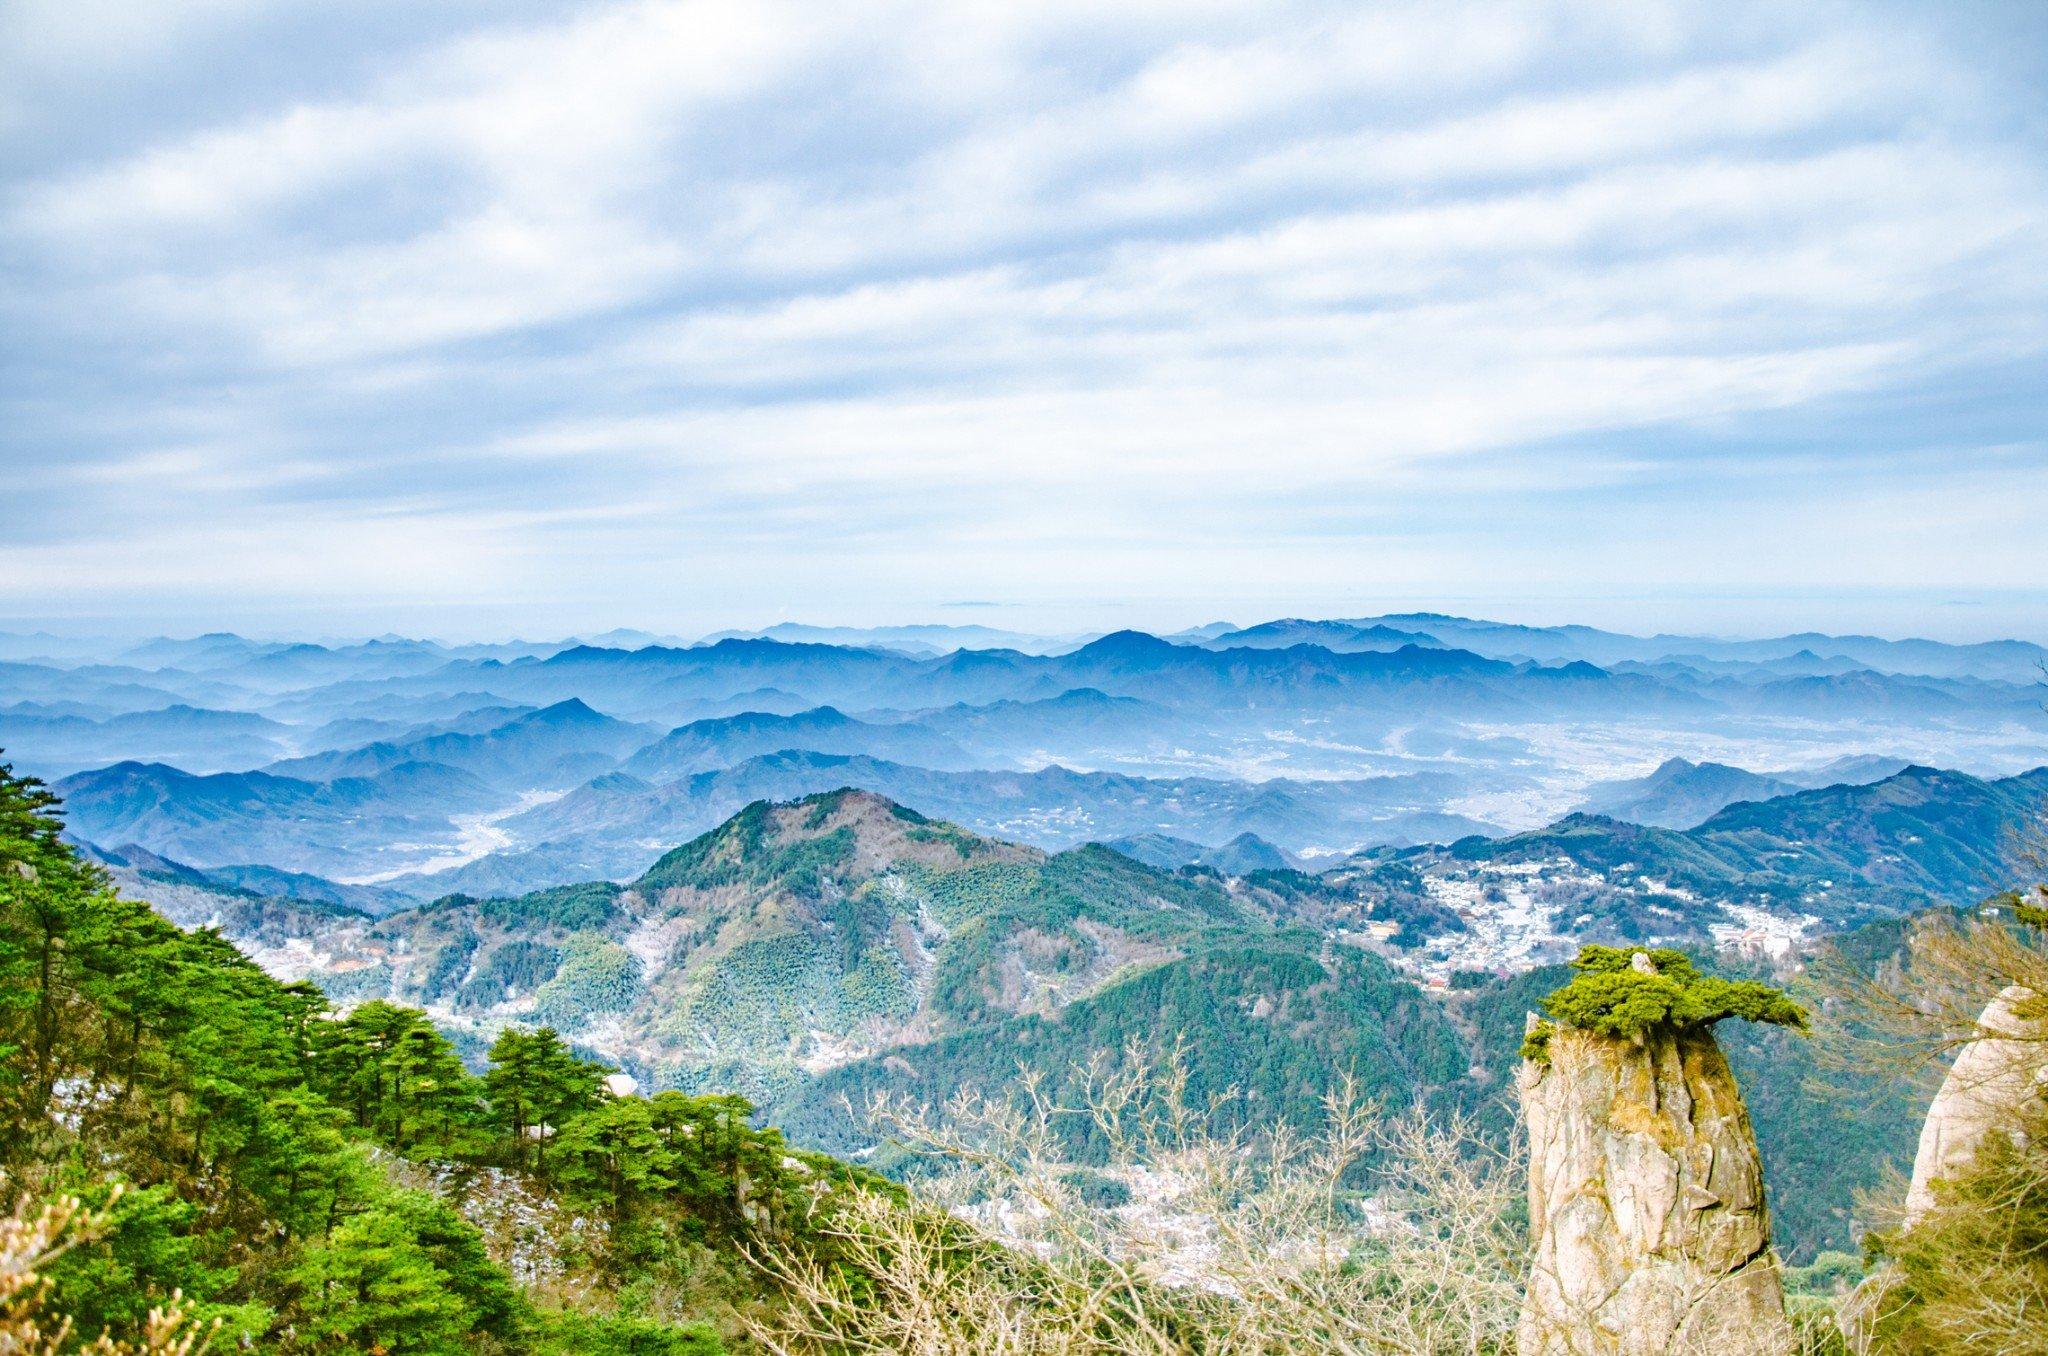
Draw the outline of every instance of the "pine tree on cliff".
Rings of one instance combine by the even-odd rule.
[[[1544,1001],[1551,1020],[1531,1019],[1518,1081],[1530,1139],[1529,1200],[1535,1255],[1519,1327],[1522,1356],[1664,1356],[1668,1353],[1784,1353],[1794,1350],[1768,1227],[1756,1142],[1736,1084],[1712,1034],[1712,1025],[1731,1016],[1805,1029],[1806,1012],[1766,984],[1703,976],[1681,952],[1586,947],[1575,964],[1580,974]]]

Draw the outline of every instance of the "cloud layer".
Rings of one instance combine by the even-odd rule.
[[[2048,567],[2027,543],[2048,500],[2048,171],[2040,90],[2043,19],[2020,8],[1507,4],[735,4],[653,0],[586,7],[368,4],[334,15],[237,0],[140,7],[31,0],[0,35],[4,369],[0,459],[17,507],[0,542],[0,613],[303,627],[394,624],[470,633],[619,621],[675,627],[920,615],[952,599],[992,599],[1077,625],[1259,613],[1409,601],[1743,629],[1797,619],[1964,633],[2018,629],[2048,610]]]

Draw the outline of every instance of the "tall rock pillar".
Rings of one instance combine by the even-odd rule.
[[[1984,1010],[1978,1022],[1979,1034],[1962,1047],[1930,1106],[1918,1143],[1903,1224],[1910,1229],[1936,1205],[1935,1183],[1965,1175],[1987,1139],[1994,1134],[2013,1134],[2022,1108],[2048,1080],[2048,1023],[2020,1014],[2035,994],[2021,985],[2005,988]]]
[[[1550,1033],[1545,1060],[1525,1060],[1517,1077],[1530,1143],[1529,1207],[1536,1259],[1519,1323],[1520,1356],[1658,1356],[1694,1352],[1723,1356],[1774,1356],[1795,1348],[1770,1239],[1758,1152],[1747,1112],[1711,1029],[1654,1027],[1637,1040],[1560,1026]]]

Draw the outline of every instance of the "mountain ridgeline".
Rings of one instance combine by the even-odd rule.
[[[1537,829],[1574,808],[1659,828],[1690,829],[1732,803],[1885,776],[1918,762],[2000,777],[2034,766],[2047,726],[2027,645],[1954,646],[1813,635],[1754,643],[1514,626],[1421,614],[1035,640],[965,628],[828,629],[789,627],[689,644],[645,635],[459,648],[389,637],[358,645],[274,644],[225,635],[133,645],[0,636],[0,743],[24,769],[63,780],[74,836],[108,850],[131,845],[195,868],[282,869],[425,901],[447,893],[512,894],[599,877],[628,882],[673,844],[711,829],[756,799],[787,800],[853,784],[988,835],[1056,851],[1090,841],[1180,839],[1212,852],[1250,834],[1298,866],[1356,852]]]
[[[504,896],[451,895],[374,916],[350,900],[279,895],[303,878],[197,869],[131,845],[86,861],[60,839],[53,797],[0,773],[0,901],[18,943],[0,955],[19,1001],[5,1008],[0,1164],[32,1196],[84,1192],[87,1240],[50,1262],[44,1302],[117,1332],[137,1331],[147,1306],[182,1288],[182,1313],[247,1346],[288,1351],[717,1352],[788,1303],[789,1265],[834,1269],[849,1235],[912,1197],[845,1158],[917,1177],[861,1109],[881,1095],[923,1105],[1030,1080],[1049,1105],[1081,1105],[1105,1072],[1163,1061],[1185,1073],[1184,1097],[1227,1130],[1278,1123],[1314,1133],[1340,1081],[1387,1107],[1463,1116],[1483,1143],[1512,1134],[1503,1109],[1523,1022],[1584,939],[1727,941],[1718,929],[1764,916],[1861,927],[1842,948],[1882,970],[1907,910],[1971,902],[2013,875],[2010,845],[2048,801],[2048,771],[1992,781],[1912,766],[1886,779],[1736,803],[1682,832],[1574,815],[1539,833],[1361,854],[1311,875],[1270,844],[1245,837],[1213,850],[1158,834],[1125,844],[1157,865],[1099,843],[1054,852],[984,836],[861,789],[751,803],[623,883],[599,879]],[[1855,1240],[1854,1197],[1910,1151],[1911,1093],[1875,1074],[1833,1073],[1838,1097],[1816,1095],[1820,1066],[1786,1031],[1730,1032],[1727,1057],[1749,1100],[1780,1243],[1795,1262]],[[1722,950],[1722,970],[1797,981],[1799,952]],[[1507,919],[1527,924],[1525,967],[1459,968],[1459,958],[1501,952]],[[1114,1148],[1084,1117],[1064,1132],[1082,1178]]]
[[[670,1086],[739,1088],[758,1095],[795,1086],[816,1070],[1027,1012],[1052,1012],[1143,967],[1172,960],[1220,935],[1271,930],[1270,916],[1214,879],[1165,875],[1099,846],[1054,854],[982,838],[865,792],[835,791],[780,805],[757,801],[715,830],[673,850],[628,886],[599,881],[497,900],[450,896],[418,909],[338,928],[321,919],[303,941],[320,951],[320,981],[339,997],[385,997],[423,1006],[455,1029],[487,1033],[511,1021],[545,1021],[616,1062]]]

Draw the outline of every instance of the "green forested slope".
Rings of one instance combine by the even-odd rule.
[[[1443,1009],[1370,953],[1344,947],[1321,950],[1312,936],[1297,932],[1226,943],[1150,968],[1054,1014],[1031,1014],[833,1070],[770,1105],[769,1111],[795,1137],[838,1152],[872,1141],[856,1112],[881,1092],[938,1105],[960,1088],[1002,1089],[1030,1069],[1063,1104],[1079,1104],[1082,1072],[1096,1056],[1120,1057],[1132,1048],[1156,1062],[1179,1051],[1187,1070],[1190,1096],[1200,1106],[1222,1097],[1229,1116],[1309,1127],[1319,1121],[1323,1096],[1342,1072],[1354,1073],[1364,1093],[1395,1105],[1462,1082],[1469,1057]]]
[[[1651,828],[1578,813],[1543,829],[1499,839],[1467,838],[1446,850],[1452,860],[1533,862],[1562,857],[1600,871],[1649,873],[1709,899],[1733,899],[1807,912],[1838,926],[1853,925],[1932,906],[1968,903],[2005,887],[2015,867],[2011,851],[2017,835],[2037,822],[2048,795],[2048,767],[1994,781],[1917,765],[1870,785],[1841,785],[1730,806],[1691,830]],[[1382,852],[1370,856],[1425,862],[1438,851]]]
[[[729,1312],[754,1286],[738,1255],[743,1244],[828,1250],[817,1228],[852,1169],[786,1147],[778,1133],[751,1128],[751,1105],[735,1097],[610,1096],[602,1067],[578,1060],[551,1031],[506,1034],[492,1050],[490,1074],[473,1078],[422,1013],[374,1001],[338,1017],[315,987],[277,983],[214,932],[184,932],[111,889],[61,841],[52,797],[0,767],[0,1164],[8,1206],[73,1194],[109,1211],[104,1230],[48,1264],[46,1307],[70,1316],[78,1335],[134,1336],[150,1311],[177,1291],[220,1346],[287,1352],[717,1352],[721,1339],[711,1326],[683,1321],[692,1305]],[[409,1185],[426,1166],[562,1204],[588,1220],[567,1263],[587,1276],[568,1307],[522,1292],[476,1227],[439,1195]],[[529,1237],[526,1244],[545,1253],[564,1241]]]

